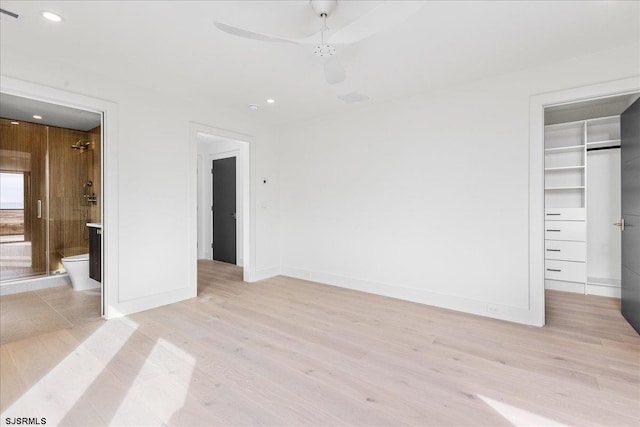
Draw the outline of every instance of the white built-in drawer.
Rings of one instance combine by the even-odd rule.
[[[586,282],[586,263],[582,262],[561,261],[555,260],[545,260],[545,279],[550,279],[563,281],[582,282]]]
[[[586,242],[565,241],[557,240],[545,240],[545,259],[558,260],[575,261],[586,262]]]
[[[571,220],[584,221],[586,218],[586,208],[547,208],[545,211],[545,220],[551,220],[555,221],[560,220]]]
[[[582,221],[545,221],[545,240],[557,240],[580,241],[586,241],[586,222]]]

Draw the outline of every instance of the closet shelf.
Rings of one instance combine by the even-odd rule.
[[[554,148],[548,148],[544,149],[545,153],[549,153],[567,151],[581,150],[585,148],[585,146],[583,145],[578,145],[574,146],[569,146]]]
[[[583,120],[577,120],[579,121],[564,122],[560,123],[548,124],[543,127],[546,129],[567,128],[580,128],[584,126],[585,121]]]
[[[610,139],[612,140],[608,140],[589,142],[586,144],[588,148],[595,148],[613,146],[618,146],[622,143],[620,139]]]
[[[573,166],[559,167],[545,168],[544,170],[548,172],[551,171],[557,171],[572,170],[583,169],[586,167],[583,165],[579,166]]]
[[[550,190],[568,190],[581,189],[585,189],[585,187],[583,186],[565,186],[561,187],[547,187],[546,186],[545,191]]]
[[[605,140],[597,141],[587,142],[587,146],[596,145],[596,144],[615,143],[619,143],[622,141],[619,139],[612,139],[610,140]]]
[[[606,121],[615,123],[619,121],[619,115],[614,115],[612,116],[607,116],[589,119],[585,120],[587,124],[591,123],[596,122]]]

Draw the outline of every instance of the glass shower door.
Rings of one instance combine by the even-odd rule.
[[[5,281],[43,275],[48,273],[47,244],[47,170],[47,129],[43,126],[0,118],[0,280]]]

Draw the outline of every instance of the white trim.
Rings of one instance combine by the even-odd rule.
[[[632,93],[640,91],[640,75],[632,77],[598,84],[531,96],[530,101],[529,184],[529,306],[531,325],[543,326],[545,322],[544,275],[544,133],[544,109],[551,106],[569,104],[588,100]]]
[[[280,274],[280,268],[278,267],[275,267],[266,269],[260,270],[258,270],[252,273],[252,282],[254,282],[271,278],[276,276]]]
[[[531,324],[530,312],[528,308],[495,304],[491,302],[427,291],[420,289],[401,287],[395,284],[389,284],[340,276],[326,273],[316,272],[289,267],[282,267],[280,273],[285,276],[336,286],[343,288],[394,298],[467,313],[525,324]]]
[[[585,287],[585,295],[593,295],[621,299],[621,288],[619,287],[604,286],[593,284],[587,283]]]
[[[253,195],[255,190],[254,178],[255,174],[255,138],[250,135],[243,134],[198,123],[190,122],[189,127],[190,155],[189,160],[198,163],[198,134],[206,134],[220,137],[244,143],[241,152],[243,159],[242,199],[243,205],[243,254],[242,258],[243,266],[243,280],[249,282],[255,281],[254,276],[256,276],[254,269],[255,251],[255,203]],[[197,264],[198,252],[197,248],[198,234],[197,226],[198,220],[197,197],[198,175],[196,167],[196,173],[192,174],[189,183],[189,216],[190,272],[189,283],[194,283],[197,290]]]
[[[103,249],[102,272],[103,276],[102,285],[102,297],[105,302],[102,316],[107,319],[119,316],[123,311],[120,306],[119,295],[119,269],[118,236],[119,232],[118,219],[119,206],[118,197],[118,108],[116,103],[109,101],[25,81],[2,75],[0,79],[0,92],[50,103],[103,114],[102,136],[102,186],[102,214],[103,232],[102,239]]]

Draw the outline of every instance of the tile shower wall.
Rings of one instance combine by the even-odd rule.
[[[85,185],[89,178],[87,158],[91,156],[91,150],[75,150],[70,147],[79,140],[89,140],[89,134],[85,132],[54,127],[49,127],[49,258],[51,271],[58,271],[64,268],[61,263],[61,257],[77,255],[88,252],[88,231],[85,226],[88,219],[89,203],[84,199]]]

